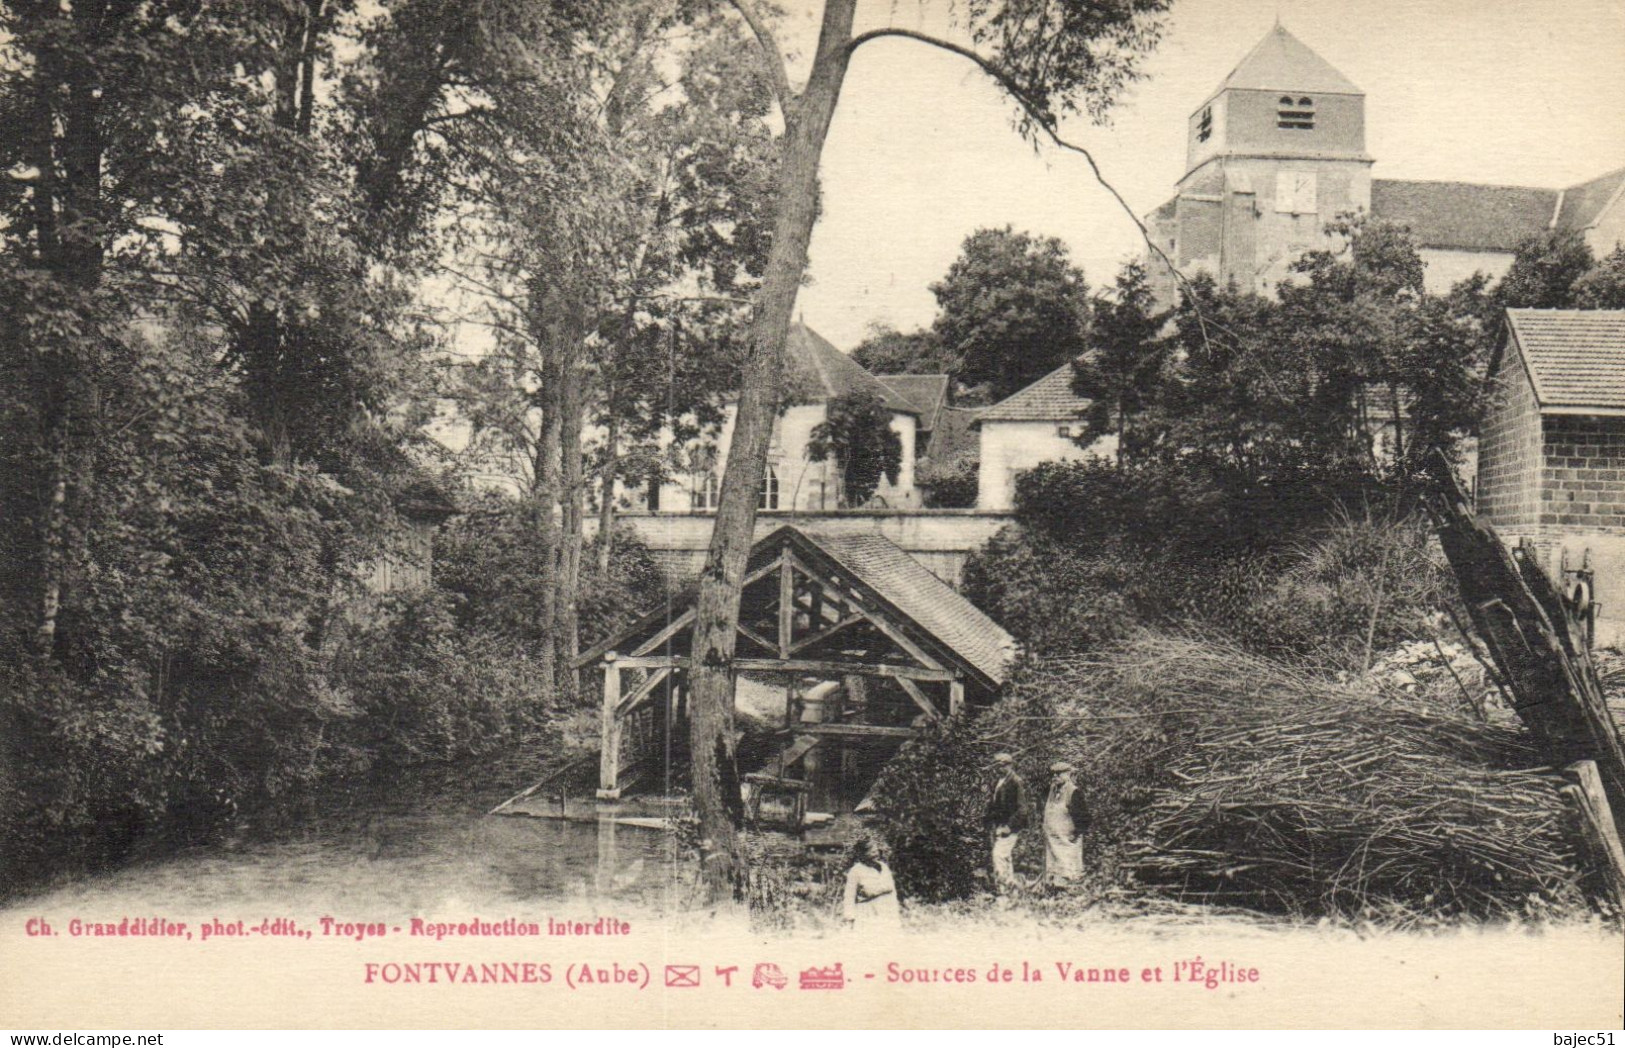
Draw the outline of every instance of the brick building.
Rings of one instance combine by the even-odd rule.
[[[1625,631],[1625,310],[1508,310],[1507,338],[1489,367],[1490,401],[1480,437],[1477,470],[1478,511],[1511,545],[1528,539],[1555,579],[1566,564],[1571,573],[1560,581],[1571,587],[1588,559],[1594,572],[1594,599],[1601,603],[1598,641],[1618,640]]]

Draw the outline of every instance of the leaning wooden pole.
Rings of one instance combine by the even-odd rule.
[[[1514,710],[1537,737],[1554,767],[1565,767],[1576,762],[1595,761],[1600,782],[1616,820],[1625,816],[1625,747],[1608,707],[1586,644],[1554,583],[1537,564],[1517,560],[1491,527],[1477,520],[1448,462],[1441,455],[1432,463],[1437,495],[1430,504],[1443,550],[1450,564],[1471,620],[1489,649],[1514,698]]]

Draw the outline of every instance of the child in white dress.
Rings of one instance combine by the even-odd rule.
[[[874,846],[866,839],[861,839],[854,844],[851,852],[852,862],[846,876],[842,916],[854,929],[895,929],[901,927],[901,915],[895,882],[891,869],[875,852]]]

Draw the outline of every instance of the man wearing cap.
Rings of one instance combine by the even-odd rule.
[[[1043,828],[1046,850],[1046,882],[1064,886],[1082,875],[1082,833],[1088,823],[1088,813],[1080,791],[1073,779],[1074,766],[1065,761],[1056,761],[1050,766],[1051,783],[1043,811]]]
[[[1013,755],[999,752],[994,758],[995,772],[1001,776],[994,787],[984,815],[984,824],[990,839],[993,875],[996,891],[1006,892],[1018,884],[1013,865],[1013,855],[1021,832],[1028,823],[1028,802],[1025,784],[1015,769]]]

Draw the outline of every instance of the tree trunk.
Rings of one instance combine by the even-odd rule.
[[[615,504],[615,485],[617,477],[620,426],[618,417],[611,411],[607,420],[605,456],[601,474],[601,488],[599,512],[599,544],[597,552],[597,566],[601,580],[607,580],[611,566]],[[606,394],[606,402],[613,400]]]
[[[558,564],[559,528],[556,510],[559,495],[560,451],[560,421],[559,370],[551,346],[544,344],[544,358],[541,373],[541,430],[533,461],[533,485],[532,494],[534,521],[538,536],[539,553],[547,583],[543,589],[539,620],[539,675],[543,683],[544,703],[552,705],[556,696],[557,648],[555,631],[558,603]]]
[[[39,261],[58,284],[94,296],[102,281],[105,254],[102,177],[104,143],[101,124],[102,82],[93,51],[50,51],[41,55],[35,117],[38,122],[34,152],[40,170],[33,213]],[[57,646],[58,625],[69,573],[88,539],[83,520],[94,495],[99,421],[99,335],[94,331],[63,337],[55,347],[44,391],[44,443],[49,458],[40,533],[42,577],[35,645],[40,657],[51,658]],[[100,40],[107,8],[103,0],[88,0],[60,16],[69,18],[93,40]],[[63,111],[58,115],[52,98],[65,94]]]
[[[691,739],[694,803],[699,821],[703,885],[710,901],[742,896],[746,868],[737,831],[743,805],[739,793],[733,727],[733,659],[743,576],[751,547],[759,486],[765,471],[776,396],[795,299],[805,270],[807,248],[816,216],[818,163],[846,70],[855,0],[826,0],[819,42],[807,88],[786,107],[771,250],[751,321],[737,410],[710,548],[699,584],[693,644]]]
[[[573,320],[563,325],[560,350],[562,363],[560,403],[561,505],[563,530],[560,554],[557,654],[561,702],[573,708],[579,696],[578,675],[572,665],[580,649],[579,626],[580,567],[583,538],[584,479],[582,445],[583,409],[583,383],[581,354],[582,326]]]

